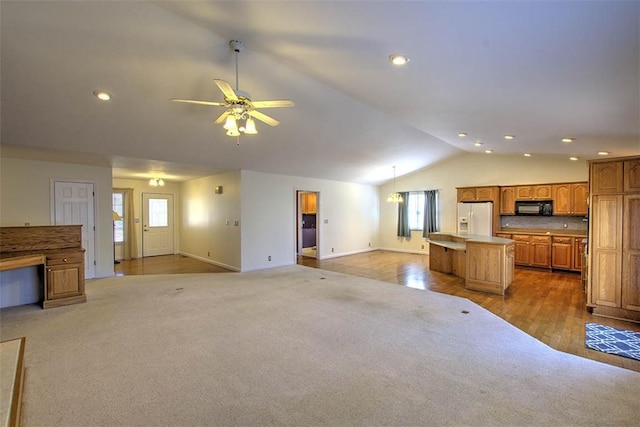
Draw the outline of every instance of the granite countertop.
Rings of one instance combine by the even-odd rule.
[[[586,237],[588,233],[587,230],[576,230],[554,229],[534,229],[512,228],[503,228],[499,230],[496,233],[514,234],[523,233],[521,234],[542,235],[560,236],[577,237]]]

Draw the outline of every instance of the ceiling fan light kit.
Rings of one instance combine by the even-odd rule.
[[[396,190],[396,168],[397,167],[393,166],[393,192],[389,194],[387,198],[387,202],[392,203],[403,203],[403,199],[402,195],[398,192]]]
[[[226,135],[237,138],[242,134],[252,135],[258,133],[254,119],[257,119],[271,126],[277,126],[279,121],[267,115],[256,110],[256,108],[274,108],[291,107],[295,105],[293,101],[289,100],[276,100],[252,101],[249,94],[239,89],[238,62],[238,54],[244,47],[243,42],[236,40],[231,40],[229,43],[230,48],[235,52],[236,70],[236,87],[234,90],[231,85],[224,80],[214,79],[214,81],[224,96],[224,102],[201,101],[197,100],[171,98],[173,102],[187,103],[210,106],[221,106],[227,108],[214,122],[214,124],[224,123],[223,127],[226,131]]]

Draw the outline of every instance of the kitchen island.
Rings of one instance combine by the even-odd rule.
[[[510,239],[488,236],[440,232],[429,234],[429,266],[431,270],[452,274],[465,279],[465,288],[497,294],[504,295],[506,290],[513,280],[514,272],[514,241]]]

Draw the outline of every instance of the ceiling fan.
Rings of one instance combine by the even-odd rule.
[[[236,86],[235,91],[230,84],[223,80],[217,79],[213,80],[224,95],[224,102],[218,102],[173,98],[169,100],[176,102],[195,104],[210,106],[219,106],[227,108],[213,123],[218,124],[224,122],[224,127],[227,131],[227,136],[239,137],[241,133],[248,134],[257,134],[254,118],[259,120],[271,126],[276,126],[281,122],[269,116],[256,110],[256,108],[267,108],[290,107],[295,105],[293,101],[289,100],[274,100],[252,101],[249,94],[238,89],[238,54],[244,47],[243,42],[236,40],[231,40],[229,44],[231,48],[235,53],[236,65]]]

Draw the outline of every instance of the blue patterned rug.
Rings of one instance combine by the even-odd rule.
[[[594,323],[586,323],[586,347],[594,350],[617,355],[637,360],[640,360],[640,332],[636,332],[615,328]]]

